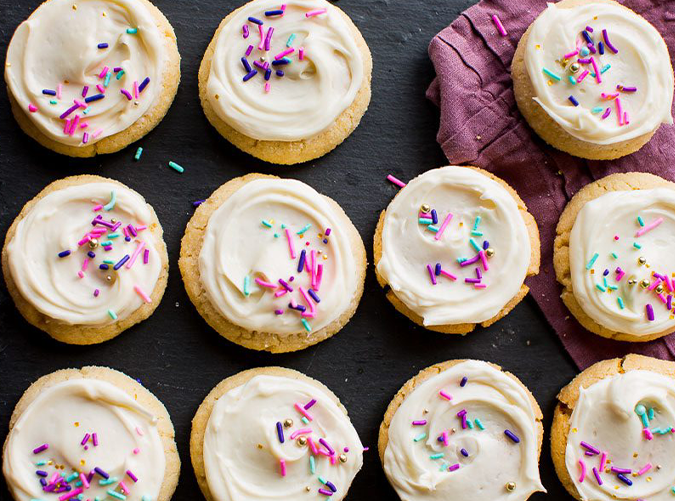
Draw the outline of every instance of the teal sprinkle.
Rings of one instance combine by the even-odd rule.
[[[646,412],[640,416],[643,424],[644,429],[649,427],[649,422],[648,417]]]
[[[118,238],[121,235],[117,233],[109,233],[107,236],[107,238],[112,239]]]
[[[427,229],[435,233],[439,231],[439,227],[433,225],[429,225],[428,227],[427,225]]]
[[[602,292],[606,292],[606,288],[599,284],[596,284],[596,288]]]
[[[604,74],[607,70],[611,68],[611,66],[610,64],[606,64],[600,71],[601,74]]]
[[[115,207],[116,199],[116,191],[114,190],[112,191],[111,192],[111,198],[109,202],[103,207],[106,211],[110,211],[111,210]]]
[[[280,60],[282,61],[286,63],[286,64],[290,64],[291,63],[291,59],[287,57],[284,57]]]
[[[645,414],[646,410],[644,406],[645,405],[639,404],[635,407],[634,411],[639,417]]]
[[[598,252],[597,254],[596,252],[588,263],[587,262],[586,269],[589,270],[592,268],[596,261],[599,256]]]
[[[472,236],[483,236],[483,233],[475,230],[472,230],[471,233]]]
[[[75,498],[79,500],[77,501],[83,501],[84,497],[84,494],[80,494]],[[80,485],[82,485],[81,483],[80,481]]]
[[[152,501],[150,497],[144,495],[143,497],[142,495],[141,501]],[[96,501],[98,501],[98,498],[96,498]]]
[[[655,413],[654,409],[653,407],[649,409],[648,413],[648,417],[650,421],[654,419]]]
[[[612,252],[611,255],[614,259],[618,259],[618,255],[616,253]]]
[[[590,50],[586,47],[582,47],[580,51],[580,55],[583,57],[585,57],[589,55],[590,54]]]
[[[468,260],[467,258],[458,258],[457,260],[460,264]]]
[[[476,231],[481,221],[481,216],[477,216],[474,223],[473,230]]]
[[[249,291],[250,285],[250,277],[248,274],[246,277],[245,275],[244,282],[243,291],[245,296],[249,296],[250,294],[250,289]]]
[[[87,115],[91,110],[91,106],[88,106],[88,107],[84,109],[82,113],[85,115]]]
[[[319,475],[318,479],[321,483],[325,485],[327,484],[327,480],[324,477],[320,476]]]
[[[315,474],[316,469],[314,457],[310,455],[309,460],[310,468],[310,472],[311,474]]]
[[[653,434],[657,434],[661,435],[663,434],[661,429],[659,428],[655,428],[651,430],[650,430]]]
[[[170,167],[180,173],[182,173],[184,172],[184,168],[176,163],[172,161],[169,161],[168,163],[169,167]]]
[[[474,427],[474,426],[471,420],[467,420],[467,425],[469,429],[473,429]]]
[[[576,83],[577,83],[575,78],[574,77],[570,75],[569,77],[568,75],[568,78],[570,82],[572,85],[576,85]]]
[[[287,227],[285,224],[281,224],[281,228],[284,229]]]
[[[447,462],[443,462],[439,470],[440,471],[445,471],[448,466],[449,466]],[[673,487],[675,493],[675,486],[674,488]]]
[[[114,320],[118,319],[117,318],[117,314],[113,311],[109,309],[108,312],[109,316]]]
[[[671,490],[672,493],[675,494],[675,487],[672,487]]]
[[[58,101],[54,100],[50,100],[49,103],[53,105],[59,104],[58,103]]]
[[[126,500],[126,496],[115,491],[111,489],[110,489],[106,491],[109,496],[122,500]]]
[[[590,111],[594,114],[596,114],[602,112],[604,108],[602,107],[595,107]]]
[[[107,247],[113,245],[113,242],[111,241],[105,241],[107,242],[102,242],[99,244],[103,247]]]
[[[424,224],[429,225],[433,223],[432,219],[426,218],[418,218],[418,223],[420,224]]]
[[[302,235],[311,228],[311,224],[308,224],[298,232],[295,234],[299,235]]]
[[[294,33],[290,35],[286,43],[286,46],[289,47],[291,46],[293,42],[296,37],[296,36]]]
[[[108,72],[105,77],[104,82],[104,87],[106,87],[106,89],[109,85],[112,73],[110,72]]]
[[[311,332],[311,327],[307,320],[305,318],[301,318],[301,321],[304,327],[307,332]]]
[[[38,461],[36,464],[36,466],[42,466],[47,464],[47,461],[45,460],[41,460],[43,461]]]
[[[625,309],[625,305],[623,300],[620,296],[619,298],[618,296],[617,301],[621,310]]]
[[[115,262],[116,261],[106,259],[106,260],[101,261],[105,264],[110,264],[108,265],[113,264],[114,266]]]
[[[67,477],[65,479],[67,483],[69,483],[75,479],[78,478],[79,474],[75,472],[72,473],[72,474]]]
[[[443,458],[445,454],[443,453],[436,453],[438,454],[429,455],[430,459],[434,460]]]
[[[109,479],[105,479],[99,480],[99,485],[103,486],[112,484],[118,481],[118,478],[116,477],[110,477]]]
[[[77,487],[81,487],[83,485],[80,479],[79,481],[74,484],[76,488]]]
[[[279,238],[279,234],[277,233],[275,233],[274,236],[275,238]]]
[[[638,222],[641,227],[643,227],[645,225],[643,220],[640,215],[639,217],[638,215],[637,220]]]
[[[126,34],[137,34],[138,30],[138,28],[127,28],[126,32],[128,33]]]
[[[561,79],[562,78],[551,71],[544,67],[542,70],[544,73],[545,74],[550,77],[556,81],[560,81]]]
[[[266,220],[262,220],[262,224],[267,227],[270,228],[272,228],[272,224]]]
[[[302,420],[304,424],[309,424],[309,420],[305,417],[304,416],[300,419]]]
[[[121,78],[125,73],[125,71],[124,70],[120,70],[117,75],[116,78],[116,80],[120,80]]]
[[[469,240],[469,242],[476,252],[480,253],[482,249],[481,248],[471,237]]]
[[[142,147],[138,147],[134,156],[134,158],[137,162],[139,160],[143,152],[143,148]]]
[[[633,245],[636,249],[641,249],[642,246],[636,242],[634,242]]]
[[[413,439],[416,442],[418,442],[425,439],[427,436],[428,435],[424,432],[422,432]]]
[[[603,277],[604,286],[607,288],[608,287],[607,278],[605,277]]]
[[[606,287],[610,290],[615,291],[613,290],[618,290],[618,287],[617,286],[609,285]]]
[[[591,72],[589,73],[592,78],[595,78],[596,76],[597,75],[593,72]]]
[[[484,430],[485,430],[485,428],[481,421],[478,418],[474,420],[474,421],[477,426],[481,431]]]

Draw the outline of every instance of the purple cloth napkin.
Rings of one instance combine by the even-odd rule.
[[[583,369],[599,360],[622,356],[630,352],[666,359],[675,359],[675,335],[646,343],[627,343],[602,338],[585,330],[568,311],[560,298],[561,287],[556,280],[552,259],[555,230],[559,217],[568,200],[584,185],[612,173],[634,171],[650,172],[675,182],[675,126],[664,125],[640,151],[614,161],[590,161],[574,157],[549,147],[529,127],[517,109],[510,74],[511,62],[518,42],[525,30],[546,7],[545,0],[484,0],[467,10],[432,40],[429,51],[437,76],[427,91],[427,97],[440,107],[440,126],[437,139],[451,164],[472,164],[488,170],[505,180],[518,191],[537,221],[541,235],[542,261],[540,274],[527,280],[533,296],[579,368]],[[672,53],[675,48],[675,8],[666,0],[625,0],[624,5],[642,15],[660,31]],[[505,38],[500,35],[492,21],[492,14],[498,15],[508,33]]]

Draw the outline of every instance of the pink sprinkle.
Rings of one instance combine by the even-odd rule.
[[[649,428],[644,428],[643,431],[644,435],[647,440],[651,440],[653,439],[653,435]]]
[[[144,434],[142,430],[137,426],[135,429],[135,430],[139,436],[143,436]]]
[[[624,114],[624,125],[628,125],[630,123],[629,116],[627,111],[625,111]]]
[[[310,450],[311,450],[313,455],[317,455],[319,451],[314,442],[309,436],[307,439]]]
[[[279,461],[280,465],[280,469],[281,473],[282,476],[286,476],[286,464],[284,459],[280,459]]]
[[[652,465],[649,463],[647,463],[642,469],[638,471],[638,476],[640,476],[642,475],[651,469]]]
[[[295,48],[291,47],[290,47],[277,54],[274,58],[275,60],[279,60],[283,58],[287,55],[292,54],[295,50]]]
[[[285,12],[287,6],[286,4],[282,4],[280,7],[280,11],[281,10]]]
[[[144,251],[143,258],[143,262],[144,264],[148,264],[149,260],[149,253],[150,253],[149,249],[146,248]]]
[[[269,93],[271,88],[271,84],[268,82],[266,82],[264,88],[265,92],[268,93]]]
[[[100,205],[96,205],[93,209],[94,212],[102,210],[103,206],[104,205],[98,204]]]
[[[95,139],[102,134],[103,130],[104,129],[98,129],[92,134],[91,138],[94,139]]]
[[[85,129],[89,126],[88,122],[81,122],[80,127],[80,129]]]
[[[311,415],[305,410],[303,406],[298,403],[294,404],[295,409],[303,415],[307,420],[311,422],[313,419]]]
[[[152,301],[150,297],[137,285],[135,286],[134,287],[134,291],[142,298],[145,303],[151,303]]]
[[[442,269],[441,270],[441,275],[445,276],[450,279],[453,280],[457,280],[457,277],[454,275]]]
[[[323,272],[323,264],[318,264],[316,278],[316,285],[315,290],[318,292],[320,289]]]
[[[288,291],[285,289],[281,289],[275,293],[275,297],[280,297],[286,294],[287,294]]]
[[[589,73],[589,71],[588,70],[584,70],[584,71],[577,79],[577,83],[581,83]]]
[[[58,498],[58,501],[64,501],[68,500],[77,496],[83,492],[83,488],[78,488],[64,494]]]
[[[300,61],[304,60],[304,48],[302,47],[300,47],[299,50],[298,58]]]
[[[664,219],[661,217],[637,231],[635,235],[636,238],[641,236],[657,227],[662,223]]]
[[[89,88],[89,87],[85,85],[82,90],[81,96],[83,97],[81,98],[86,98]]]
[[[80,479],[85,490],[89,488],[89,483],[85,474],[84,473],[80,473]]]
[[[38,109],[35,105],[34,106],[31,102],[28,106],[28,108],[29,112],[33,113],[39,110]]]
[[[106,75],[109,69],[108,66],[104,66],[104,67],[98,76],[98,77],[102,79],[105,78]]]
[[[308,18],[316,16],[327,13],[327,9],[325,8],[321,9],[319,9],[307,12],[305,15]]]
[[[485,255],[485,251],[481,250],[479,253],[479,254],[482,264],[484,272],[489,270],[489,266],[486,254]]]
[[[308,428],[302,428],[304,429],[299,429],[294,432],[290,435],[290,439],[293,440],[298,436],[306,434],[310,434],[312,433],[312,429]]]
[[[307,293],[302,286],[297,288],[303,297],[310,311],[306,311],[301,313],[302,317],[310,318],[314,318],[316,314],[314,306]]]
[[[427,420],[414,420],[416,421],[412,421],[412,425],[415,426],[423,426],[427,424]]]
[[[68,131],[68,135],[71,136],[73,135],[80,121],[80,115],[76,114],[71,123],[70,130]]]
[[[607,453],[606,452],[602,452],[600,463],[600,471],[604,471],[606,464],[607,457]]]
[[[594,58],[595,57],[590,58],[594,73],[595,73],[597,82],[598,84],[602,82],[601,78],[601,74],[599,70],[596,62]]]
[[[137,99],[139,98],[139,89],[138,82],[136,81],[134,81],[133,86],[134,94],[134,98]]]
[[[70,129],[71,119],[66,119],[64,123],[64,126],[63,133],[67,135],[68,134]]]
[[[136,449],[132,449],[134,450],[132,451],[134,455],[138,455],[140,453],[140,449],[138,448],[134,448]]]
[[[582,484],[586,476],[586,466],[582,459],[579,460],[579,466],[580,464],[581,471],[579,479],[580,484],[581,482]]]
[[[81,269],[82,271],[86,271],[88,266],[89,260],[89,258],[85,258],[83,261],[82,267]]]
[[[444,430],[442,434],[442,440],[445,447],[446,445],[446,448],[449,444],[449,435],[447,430]]]
[[[501,36],[504,37],[508,35],[508,34],[499,18],[495,13],[493,16],[492,14],[492,20]]]
[[[62,95],[62,88],[63,88],[62,84],[58,84],[57,87],[57,93],[56,95],[57,99],[61,99]]]
[[[262,26],[263,25],[258,25],[258,28],[260,40],[258,47],[258,50],[264,51],[264,32]]]
[[[286,227],[285,232],[287,238],[289,249],[291,259],[295,259],[296,257],[294,245],[292,238],[292,237],[288,228],[287,229]]]
[[[128,261],[126,267],[128,270],[132,267],[140,253],[141,253],[146,246],[146,242],[139,242],[131,257]]]
[[[119,486],[121,490],[124,494],[129,494],[130,492],[129,490],[123,481],[119,481]]]
[[[447,393],[443,390],[440,390],[439,393],[440,396],[445,399],[449,401],[451,401],[453,397]]]
[[[268,282],[265,281],[259,278],[257,278],[256,277],[255,282],[262,287],[276,289],[277,286],[275,284]]]
[[[623,115],[621,103],[619,96],[615,100],[617,111],[618,122],[619,126],[625,125],[623,123]]]
[[[406,183],[404,183],[392,175],[391,174],[387,176],[387,180],[388,180],[394,184],[402,188],[406,186]]]
[[[435,236],[435,240],[439,240],[452,219],[453,218],[453,214],[452,213],[448,213],[448,214],[445,218],[441,226]]]
[[[573,57],[579,53],[579,51],[578,50],[574,50],[574,51],[564,55],[563,58],[565,59],[569,59]]]
[[[486,284],[482,283],[475,283],[474,286],[475,289],[484,289],[488,286]]]
[[[72,101],[81,108],[84,109],[85,109],[89,106],[87,104],[79,100],[75,99]]]
[[[135,228],[137,232],[140,232],[147,229],[147,225],[139,225],[141,226],[136,226]]]

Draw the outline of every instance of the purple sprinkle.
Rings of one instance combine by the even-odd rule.
[[[279,279],[278,282],[289,292],[293,292],[294,290],[287,282],[282,279]]]
[[[127,90],[125,89],[120,89],[120,93],[124,95],[130,102],[133,98],[132,94]]]
[[[114,73],[118,73],[118,72],[122,71],[123,68],[121,67],[114,67],[113,70]]]
[[[607,31],[606,29],[603,29],[602,32],[605,44],[611,51],[615,53],[615,54],[619,52],[617,48],[610,42]]]
[[[95,289],[94,294],[93,292],[94,297],[98,297],[100,293],[99,289]]]
[[[477,267],[475,268],[476,278],[479,280],[483,279],[482,278],[482,274],[480,270],[481,269]]]
[[[455,471],[460,468],[460,464],[458,462],[457,464],[451,465],[448,469],[448,471],[452,471],[451,472]]]
[[[109,47],[108,43],[100,43],[97,45],[98,49],[104,49]]]
[[[632,480],[631,480],[624,475],[622,474],[618,474],[617,477],[620,480],[625,483],[625,484],[630,486],[633,485],[633,484]],[[609,44],[608,45],[609,47]]]
[[[324,244],[328,244],[328,239],[325,239],[324,237],[323,242]]]
[[[140,94],[141,93],[144,92],[143,91],[147,86],[150,82],[150,78],[148,77],[146,77],[141,83],[138,88]]]
[[[279,442],[284,444],[285,440],[283,429],[283,426],[281,422],[277,422],[276,424],[276,428],[278,436]]]
[[[583,441],[581,441],[580,444],[582,447],[592,452],[597,455],[598,453],[599,455],[601,451],[598,449]]]
[[[504,432],[505,435],[515,443],[519,443],[520,441],[520,439],[511,431],[507,429]]]
[[[329,487],[333,492],[337,492],[337,489],[333,483],[327,480],[325,485]]]
[[[278,309],[276,311],[275,309],[275,314],[278,315],[280,315],[284,313],[284,310]]]
[[[93,433],[92,436],[92,441],[94,446],[98,446],[98,440],[97,433]]]
[[[592,43],[588,43],[587,46],[591,54],[596,54],[597,51]]]
[[[598,52],[600,55],[604,55],[605,51],[604,47],[605,47],[604,43],[601,41],[599,41],[598,44]]]
[[[147,249],[144,250],[143,261],[144,264],[148,264],[149,260],[149,249],[145,248]]]
[[[457,413],[458,418],[459,417],[462,417],[466,415],[467,413],[468,412],[464,409],[463,409],[461,410]]]
[[[582,36],[583,36],[587,43],[592,44],[593,42],[593,41],[589,33],[585,30],[582,31]]]
[[[480,283],[481,281],[480,279],[474,278],[465,278],[465,283]]]
[[[476,254],[473,258],[467,260],[460,263],[459,263],[461,267],[464,267],[477,262],[480,260],[480,255]]]
[[[284,72],[281,70],[276,70],[276,74],[278,77],[282,77],[284,76]]]
[[[264,48],[267,52],[268,51],[270,50],[271,38],[274,31],[274,27],[270,27],[267,32],[264,43]]]
[[[126,472],[127,476],[129,476],[134,483],[136,483],[138,482],[138,478],[135,475],[131,470],[127,470]]]
[[[306,307],[302,305],[298,305],[294,306],[290,303],[289,303],[288,307],[296,310],[301,312],[305,312],[306,311]]]
[[[435,275],[438,276],[441,274],[441,269],[442,271],[441,265],[440,263],[436,263],[434,271]]]
[[[81,445],[85,445],[91,436],[89,433],[86,433],[84,437],[81,442]]]
[[[129,224],[127,227],[127,228],[129,232],[133,237],[137,237],[138,234],[136,230],[133,226],[134,225]]]
[[[92,251],[88,251],[87,256],[92,259],[96,257],[96,254]]]
[[[260,20],[254,17],[248,17],[248,21],[249,21],[255,24],[259,25],[263,25],[263,21]]]
[[[75,104],[70,108],[60,115],[59,119],[64,119],[77,109],[79,108],[79,105]]]
[[[572,95],[570,95],[568,99],[575,107],[580,105],[577,99]]]
[[[250,73],[252,69],[250,64],[246,58],[247,57],[242,57],[241,59],[242,65],[243,65],[246,72],[249,73]]]
[[[433,224],[437,224],[438,222],[438,218],[437,211],[434,209],[431,210],[432,222]]]
[[[483,243],[483,249],[486,250],[489,248],[489,241],[485,240]]]
[[[320,299],[314,290],[310,289],[308,289],[308,293],[311,297],[317,304],[320,303]]]
[[[41,470],[37,470],[36,473],[36,475],[43,477],[49,476],[47,475],[49,474],[45,471]]]
[[[331,496],[333,495],[332,491],[321,488],[317,490],[319,493],[324,495],[327,496]]]
[[[109,479],[109,474],[107,473],[99,467],[98,466],[94,468],[94,471],[99,475],[105,479]]]
[[[617,89],[620,90],[622,90],[624,92],[635,92],[637,91],[637,87],[633,86],[628,87],[619,85],[617,85]]]
[[[465,457],[468,457],[469,455],[468,451],[465,451],[467,450],[463,448],[460,450],[461,454]]]
[[[266,63],[263,63],[258,61],[254,61],[253,65],[262,70],[265,70],[266,68]]]
[[[256,75],[257,74],[257,70],[253,69],[253,70],[243,77],[243,81],[246,82]]]
[[[328,443],[324,438],[320,438],[319,441],[327,450],[330,455],[336,454],[333,448]]]
[[[593,467],[593,473],[596,479],[596,480],[600,486],[604,483],[603,482],[598,471],[596,467]]]
[[[604,119],[606,119],[611,113],[611,108],[609,107],[607,107],[601,118]]]
[[[195,207],[197,207],[206,201],[207,200],[199,200],[194,202],[191,204]]]
[[[631,474],[632,470],[630,469],[615,467],[611,467],[611,471],[615,473],[627,474]]]
[[[315,399],[311,399],[304,407],[305,410],[307,410],[309,409],[316,404],[317,401]]]
[[[116,272],[120,268],[129,260],[130,256],[127,254],[116,263],[113,267],[113,268]]]
[[[587,28],[585,28],[587,32],[592,33],[594,32],[592,31],[594,31],[592,27],[588,26],[585,27]]]
[[[609,270],[607,269],[605,269],[603,273],[603,276],[607,276],[609,274]]]
[[[70,250],[64,250],[66,251],[59,252],[58,255],[59,258],[63,258],[68,256],[72,253],[71,252]]]
[[[467,383],[468,382],[468,378],[466,377],[467,376],[463,377],[460,383],[460,387],[464,387]]]
[[[437,285],[436,277],[435,276],[434,271],[431,266],[431,265],[427,264],[426,267],[428,271],[432,284],[433,285]]]
[[[302,272],[304,268],[306,259],[306,251],[304,248],[301,252],[299,259],[297,270],[298,274]]]
[[[647,316],[650,322],[655,320],[654,312],[653,308],[651,304],[647,304],[646,307]]]
[[[88,103],[100,100],[105,98],[105,95],[101,93],[99,94],[98,94],[91,96],[85,98],[85,103]],[[78,106],[77,104],[76,107]]]
[[[247,49],[245,55],[249,57],[255,47],[253,45],[249,45]],[[244,27],[248,29],[248,27],[246,26]]]
[[[44,487],[48,486],[47,485],[47,481],[43,478],[40,478],[39,480],[41,485]]]
[[[325,236],[330,236],[332,230],[330,229],[332,228],[327,228],[325,231]]]
[[[270,68],[267,68],[265,71],[264,79],[267,81],[269,81],[270,77],[271,77],[272,71]]]
[[[423,426],[427,424],[427,420],[415,420],[417,421],[413,421],[412,424],[414,426]]]
[[[126,238],[125,236],[125,241],[128,242],[132,241],[131,240],[131,237],[127,236]]]
[[[109,269],[109,265],[107,264],[100,264],[99,267],[99,269],[103,270],[107,270]]]
[[[249,29],[248,25],[243,25],[242,28],[243,38],[248,38],[249,34]],[[250,47],[252,47],[251,45]]]
[[[47,95],[54,96],[56,95],[56,91],[48,89],[43,89],[42,92],[42,94]]]

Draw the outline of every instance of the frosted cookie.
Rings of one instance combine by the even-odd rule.
[[[234,11],[222,21],[206,51],[199,70],[199,89],[201,102],[207,118],[219,133],[238,148],[265,161],[280,164],[293,164],[317,158],[331,151],[353,132],[358,125],[369,104],[372,63],[370,52],[363,37],[346,14],[326,0],[291,0],[281,4],[274,0],[254,0]]]
[[[189,297],[201,315],[216,331],[229,340],[249,348],[277,353],[299,350],[320,342],[338,332],[349,320],[358,306],[363,290],[366,265],[366,255],[362,240],[348,217],[336,202],[298,181],[259,174],[251,174],[230,181],[219,188],[199,207],[189,223],[182,241],[179,265]]]
[[[624,341],[648,341],[668,334],[675,330],[674,302],[675,278],[672,256],[675,245],[675,184],[653,175],[644,173],[612,174],[586,186],[575,195],[565,209],[558,224],[554,250],[554,263],[558,280],[563,286],[562,299],[572,313],[585,328],[598,335]]]
[[[526,295],[529,289],[523,282],[525,278],[538,273],[540,260],[539,235],[535,220],[527,211],[525,204],[508,184],[488,172],[472,167],[451,166],[431,170],[410,181],[397,195],[380,217],[374,239],[374,253],[377,279],[383,288],[388,288],[387,297],[396,309],[418,324],[430,330],[451,334],[465,334],[472,331],[476,325],[489,326],[512,310]]]
[[[155,396],[137,382],[120,372],[108,368],[92,367],[61,370],[42,377],[30,386],[18,403],[11,417],[8,434],[3,447],[3,472],[9,490],[16,501],[63,501],[81,499],[116,499],[130,501],[169,501],[178,483],[180,461],[174,438],[174,429],[166,408]]]
[[[354,478],[362,467],[364,448],[339,399],[321,383],[293,370],[277,367],[265,367],[245,371],[221,381],[206,397],[193,419],[190,443],[191,458],[199,486],[207,501],[217,501],[327,499],[338,501],[344,499]]]
[[[482,501],[524,501],[537,491],[546,492],[540,480],[538,464],[543,436],[542,414],[533,396],[516,377],[493,364],[472,360],[455,360],[434,365],[422,371],[407,382],[390,403],[379,431],[378,450],[387,478],[403,501],[423,501],[455,499]]]
[[[180,78],[180,58],[173,29],[161,12],[147,0],[48,0],[17,28],[8,48],[5,69],[5,79],[14,116],[26,134],[53,151],[75,157],[90,157],[97,154],[114,152],[141,138],[156,126],[167,112],[175,96]]]
[[[8,231],[2,253],[2,270],[10,294],[20,312],[27,321],[59,341],[83,345],[104,342],[150,316],[161,300],[166,286],[168,274],[168,258],[162,230],[154,210],[139,194],[119,182],[98,176],[85,175],[65,178],[49,185],[25,206]]]
[[[581,373],[559,393],[551,433],[551,452],[557,474],[569,493],[579,500],[609,501],[616,500],[671,500],[675,481],[675,458],[672,453],[675,436],[675,363],[632,354],[622,359],[615,359],[598,362]]]
[[[546,9],[530,26],[519,42],[512,65],[515,97],[520,111],[536,133],[552,146],[575,156],[591,159],[614,159],[637,151],[648,141],[661,124],[672,124],[671,108],[673,97],[674,77],[667,46],[657,30],[642,17],[613,0],[563,0],[557,3],[549,3]]]

